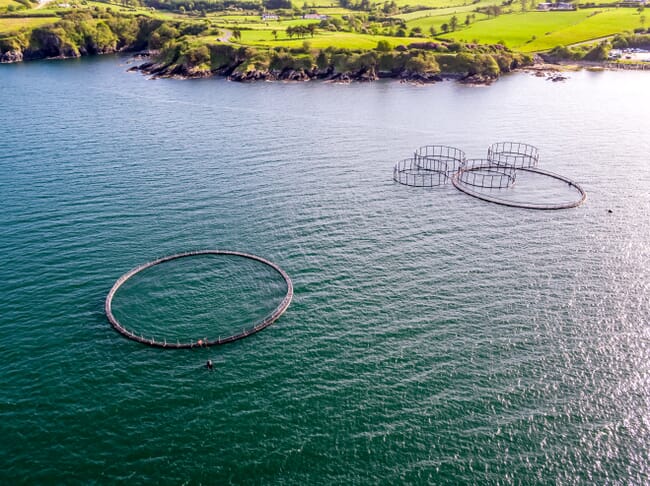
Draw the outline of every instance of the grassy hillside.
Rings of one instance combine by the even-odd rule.
[[[492,43],[502,42],[510,48],[523,52],[536,52],[548,50],[559,45],[571,45],[627,31],[641,26],[639,12],[633,9],[618,8],[620,9],[584,9],[566,12],[520,12],[481,21],[452,33],[442,35],[442,38],[464,40],[469,42]]]
[[[329,48],[358,53],[379,50],[384,52],[416,43],[423,49],[453,56],[475,48],[463,46],[500,44],[516,52],[527,53],[551,51],[561,54],[560,46],[582,45],[590,41],[646,29],[646,11],[637,8],[591,7],[585,1],[578,10],[541,12],[532,10],[536,4],[528,0],[393,0],[381,3],[371,3],[367,0],[317,0],[300,4],[286,0],[215,0],[124,0],[119,3],[106,3],[94,0],[58,0],[39,6],[29,0],[0,0],[0,45],[7,51],[26,50],[35,55],[46,52],[41,44],[52,41],[52,36],[60,37],[64,51],[75,55],[134,47],[154,49],[165,48],[176,57],[189,49],[225,44],[234,48],[255,48],[261,52],[282,49],[315,52]],[[583,46],[580,53],[572,52],[572,56],[583,55],[595,46]],[[592,55],[598,59],[606,55],[606,46]],[[302,15],[317,13],[326,18],[306,19]],[[263,18],[262,13],[278,16],[272,19]],[[162,9],[151,7],[156,2]]]
[[[24,29],[31,29],[54,23],[59,20],[58,17],[35,17],[31,18],[27,17],[25,18],[0,18],[0,33],[9,34]]]

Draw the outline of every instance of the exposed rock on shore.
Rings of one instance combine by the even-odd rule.
[[[267,70],[261,69],[239,70],[237,65],[227,65],[214,70],[198,69],[182,65],[159,63],[150,61],[131,67],[127,71],[138,71],[156,78],[180,78],[187,79],[220,76],[236,82],[275,81],[306,82],[313,80],[319,80],[338,83],[363,82],[370,82],[387,78],[420,84],[430,84],[443,81],[445,79],[453,79],[474,84],[491,84],[495,79],[488,76],[474,75],[465,77],[454,73],[443,75],[435,73],[423,73],[406,70],[402,70],[398,72],[386,71],[377,72],[373,67],[360,69],[355,71],[338,72],[333,68],[308,70],[287,68],[280,70]]]
[[[2,53],[0,56],[0,63],[7,63],[22,62],[24,59],[22,51],[18,50],[13,50]]]

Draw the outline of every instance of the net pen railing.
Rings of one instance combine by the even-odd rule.
[[[465,163],[465,152],[455,147],[444,145],[426,145],[418,148],[414,153],[414,158],[419,168],[426,170],[441,171],[449,175],[462,167]]]
[[[458,171],[455,175],[460,183],[474,187],[486,189],[502,189],[510,187],[516,182],[516,169],[511,166],[501,166],[495,165],[488,159],[468,159],[465,166]]]
[[[420,168],[415,158],[408,158],[400,161],[393,167],[393,179],[397,182],[404,185],[415,187],[435,187],[449,183],[449,176],[446,171],[428,170]]]
[[[488,149],[488,153],[487,157],[493,165],[506,166],[512,166],[516,168],[523,168],[536,167],[539,162],[539,152],[536,147],[525,143],[517,142],[499,142],[491,145]]]

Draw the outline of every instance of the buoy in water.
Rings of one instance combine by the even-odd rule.
[[[206,367],[211,370],[213,369],[213,364],[212,360],[207,360]]]

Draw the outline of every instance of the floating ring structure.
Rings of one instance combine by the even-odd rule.
[[[421,169],[442,172],[446,173],[448,176],[465,165],[465,152],[457,148],[444,145],[428,145],[418,148],[413,155],[417,166]]]
[[[506,206],[530,209],[547,210],[554,210],[572,208],[580,205],[586,200],[586,193],[577,183],[563,176],[536,168],[539,162],[539,151],[535,146],[517,142],[497,142],[488,147],[487,159],[466,159],[463,150],[444,145],[425,145],[416,150],[412,158],[402,160],[395,165],[393,171],[393,179],[400,184],[416,187],[431,187],[443,185],[451,182],[455,188],[466,194],[482,200]],[[525,171],[553,178],[566,183],[577,191],[579,198],[574,201],[556,204],[541,204],[521,202],[491,196],[474,189],[508,189],[516,183],[517,171]]]
[[[501,142],[491,145],[488,149],[488,158],[493,165],[504,166],[511,166],[517,168],[532,168],[537,167],[539,160],[539,152],[537,148],[528,144],[516,142]]]
[[[122,335],[127,338],[153,347],[171,349],[185,349],[215,346],[233,342],[247,337],[269,326],[283,314],[290,304],[293,296],[293,283],[287,273],[274,263],[261,257],[246,253],[226,250],[200,250],[180,253],[163,257],[141,265],[124,274],[116,281],[106,297],[105,306],[105,313],[113,328]],[[119,288],[127,281],[144,270],[159,264],[173,260],[200,255],[227,255],[240,257],[260,262],[270,267],[281,275],[287,285],[287,293],[278,306],[261,321],[237,334],[206,341],[201,340],[186,342],[171,342],[155,340],[153,337],[149,339],[134,333],[123,326],[112,313],[112,301]]]
[[[394,166],[393,179],[400,184],[416,187],[434,187],[450,183],[450,176],[465,165],[465,153],[461,150],[454,147],[442,145],[428,145],[421,147],[415,151],[413,157],[400,161]]]
[[[393,179],[397,182],[404,185],[415,187],[433,187],[443,185],[449,183],[449,175],[446,170],[432,170],[422,169],[419,165],[418,159],[414,157],[400,161],[394,166],[393,175]]]
[[[458,181],[465,185],[482,188],[491,189],[502,189],[510,187],[515,184],[516,178],[516,168],[512,166],[500,165],[495,165],[490,159],[467,159],[465,167],[458,170],[454,175],[458,175]]]
[[[454,187],[464,193],[473,197],[489,202],[505,206],[528,209],[545,210],[556,210],[572,208],[579,206],[586,200],[586,192],[575,182],[563,176],[547,171],[535,168],[517,168],[517,170],[534,173],[550,177],[566,183],[577,191],[580,197],[577,200],[565,203],[555,204],[539,204],[511,201],[490,196],[474,190],[462,183],[463,173],[473,170],[472,169],[462,169],[453,175],[451,180]]]

